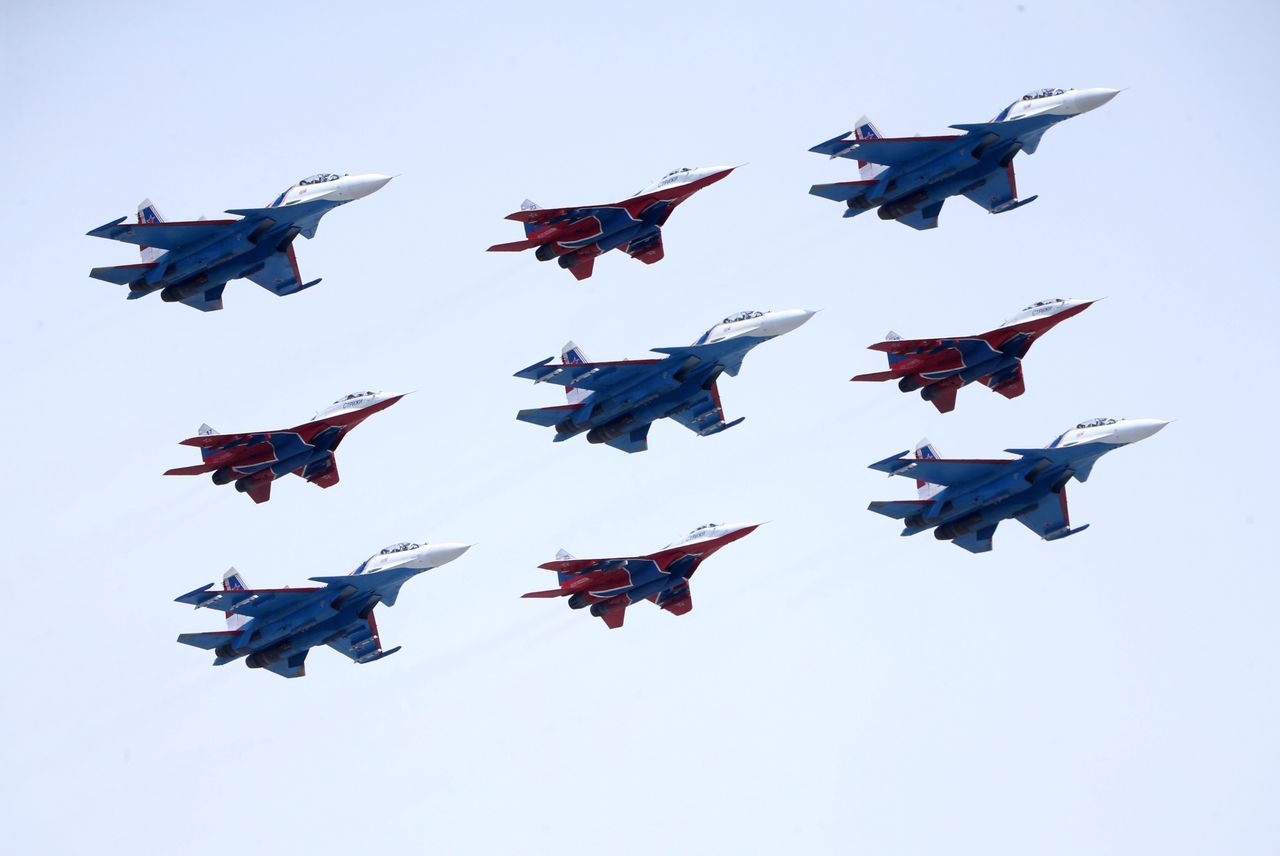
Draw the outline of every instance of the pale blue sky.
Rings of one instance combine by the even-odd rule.
[[[7,618],[0,819],[12,852],[386,852],[1041,854],[1275,854],[1280,847],[1274,486],[1270,480],[1276,301],[1277,12],[1271,3],[471,4],[436,14],[416,5],[11,3],[0,10],[8,318],[0,338],[12,398],[3,424]],[[1038,203],[997,218],[962,200],[947,203],[938,231],[922,234],[806,195],[809,184],[853,178],[857,166],[806,153],[868,112],[885,133],[907,135],[988,118],[1023,92],[1045,86],[1127,86],[1111,104],[1050,131],[1036,156],[1017,159],[1019,189]],[[825,310],[799,331],[759,348],[721,389],[727,415],[746,423],[712,439],[659,423],[642,456],[566,442],[512,418],[519,408],[559,403],[558,391],[509,377],[574,337],[594,359],[641,357],[650,347],[685,344],[732,310],[794,307]],[[134,261],[133,248],[83,236],[149,196],[175,220],[265,203],[304,174],[328,171],[399,174],[384,191],[326,216],[316,240],[297,242],[302,274],[323,284],[283,300],[242,281],[227,287],[225,312],[205,315],[87,278],[90,267]],[[972,556],[865,511],[868,500],[910,497],[911,485],[864,469],[927,434],[952,457],[1038,444],[1097,414],[1178,420],[1154,439],[1107,456],[1088,484],[1069,488],[1080,536],[1052,544],[1003,525],[992,554]],[[348,570],[384,544],[404,539],[477,542],[465,558],[414,581],[379,623],[397,657],[359,669],[321,649],[300,682],[227,666],[172,640],[222,621],[171,602],[235,564],[253,585],[282,585]],[[612,253],[585,284],[526,255],[486,256],[484,246],[520,237],[504,216],[527,195],[545,205],[612,201],[676,166],[749,163],[681,208],[666,231],[666,260],[650,268]],[[971,387],[948,416],[893,388],[846,381],[882,365],[865,347],[891,328],[908,337],[978,332],[1039,298],[1108,297],[1037,345],[1026,367],[1028,394],[1014,402]],[[348,391],[371,388],[419,390],[354,433],[341,450],[342,484],[328,491],[285,480],[264,507],[204,479],[162,479],[160,472],[195,460],[178,442],[205,420],[224,431],[292,425]],[[616,633],[559,603],[518,599],[549,582],[537,565],[563,546],[580,555],[647,552],[710,520],[772,521],[704,566],[694,581],[695,611],[680,619],[641,605]]]

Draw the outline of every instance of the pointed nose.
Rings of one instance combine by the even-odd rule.
[[[463,555],[474,545],[458,543],[444,543],[442,544],[431,544],[426,547],[425,551],[430,561],[430,566],[434,568],[451,562]]]
[[[1116,427],[1116,440],[1123,444],[1133,443],[1147,438],[1157,433],[1170,423],[1166,420],[1152,419],[1131,419],[1120,422]]]
[[[770,312],[766,325],[768,336],[779,336],[792,331],[801,326],[816,314],[816,310],[794,309]]]
[[[392,180],[392,176],[380,174],[363,174],[349,177],[349,193],[352,199],[358,199],[370,195],[383,187]]]
[[[702,178],[699,180],[706,184],[714,183],[726,177],[738,167],[736,166],[719,165],[717,166],[706,167],[699,170],[702,174]]]
[[[1071,105],[1076,114],[1088,112],[1104,105],[1114,98],[1120,90],[1105,88],[1093,88],[1089,89],[1077,90],[1070,94]]]

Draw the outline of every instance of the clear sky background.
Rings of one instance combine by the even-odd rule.
[[[1275,854],[1280,847],[1275,484],[1269,477],[1275,420],[1277,7],[1272,3],[460,4],[446,12],[412,4],[6,4],[0,12],[0,148],[6,166],[4,367],[10,397],[3,427],[6,644],[2,661],[0,820],[10,852],[478,853]],[[984,121],[1026,91],[1045,86],[1128,87],[1107,106],[1050,130],[1036,156],[1017,158],[1019,190],[1039,202],[999,218],[955,199],[924,234],[806,195],[810,184],[855,178],[856,164],[806,153],[868,112],[886,134],[937,133],[953,122]],[[685,344],[736,309],[824,309],[797,332],[759,347],[721,388],[726,414],[746,423],[711,439],[659,422],[646,453],[628,456],[514,421],[517,409],[561,403],[559,391],[510,377],[574,337],[594,359],[641,358],[650,347]],[[171,220],[261,204],[316,171],[396,173],[385,190],[330,214],[296,253],[312,291],[282,299],[241,280],[227,286],[225,311],[206,315],[87,278],[90,267],[136,261],[134,248],[83,236],[150,196]],[[1101,415],[1176,419],[1158,436],[1105,457],[1088,484],[1069,487],[1078,537],[1046,544],[1015,523],[1001,526],[993,553],[976,557],[864,510],[869,500],[913,497],[912,484],[864,468],[928,435],[946,456],[993,456]],[[385,544],[400,540],[476,542],[465,558],[413,581],[378,624],[398,656],[361,668],[321,648],[301,681],[209,663],[209,654],[173,642],[179,632],[222,628],[221,616],[171,602],[235,564],[252,584],[278,586],[350,570]],[[651,268],[610,253],[585,284],[529,255],[485,255],[488,244],[522,237],[503,217],[528,196],[547,206],[615,201],[676,166],[749,164],[685,204],[666,228],[666,260]],[[1027,394],[1013,401],[970,387],[947,416],[893,387],[846,382],[883,364],[867,346],[891,328],[908,337],[981,332],[1039,298],[1108,297],[1040,342],[1026,363]],[[287,478],[263,507],[204,478],[161,478],[197,457],[178,443],[205,420],[222,431],[290,427],[341,395],[364,388],[418,391],[358,429],[340,450],[341,484],[327,491]],[[562,546],[581,556],[648,553],[707,521],[771,521],[706,563],[693,583],[695,610],[681,619],[640,604],[617,632],[559,602],[520,600],[551,581],[537,566]]]

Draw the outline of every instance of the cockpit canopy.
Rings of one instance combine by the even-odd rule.
[[[721,323],[726,324],[734,323],[763,316],[764,312],[753,310],[746,310],[731,315],[725,318]]]
[[[314,185],[333,181],[338,179],[342,176],[332,173],[320,173],[302,179],[298,182],[298,186]]]
[[[1065,94],[1065,90],[1058,88],[1044,88],[1033,91],[1024,95],[1021,100],[1025,101],[1036,100],[1042,98]]]
[[[635,195],[639,195],[647,190],[652,190],[674,181],[686,174],[692,172],[692,168],[680,168],[671,171],[641,190],[637,191]]]
[[[357,399],[372,396],[376,394],[374,391],[365,391],[348,394],[332,403],[335,405],[340,404]]]
[[[719,524],[709,523],[697,527],[682,539],[667,546],[669,547],[695,540],[706,535],[711,534],[719,528]]]
[[[380,555],[385,555],[419,549],[421,545],[410,542],[402,542],[390,545],[380,550]]]
[[[1113,418],[1100,417],[1082,422],[1077,425],[1075,429],[1085,429],[1116,424],[1117,420]]]

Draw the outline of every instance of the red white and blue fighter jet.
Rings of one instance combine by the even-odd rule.
[[[285,430],[229,434],[219,434],[206,424],[201,426],[197,436],[183,440],[181,444],[200,448],[203,460],[201,464],[167,470],[165,475],[193,475],[212,473],[212,481],[218,485],[234,482],[237,490],[248,494],[256,504],[269,501],[272,481],[290,472],[325,489],[339,482],[334,451],[347,433],[371,415],[389,407],[401,399],[404,394],[367,391],[349,394],[316,414],[309,422]]]
[[[1071,527],[1065,488],[1071,478],[1085,483],[1098,459],[1112,450],[1148,438],[1169,424],[1164,420],[1099,418],[1086,421],[1063,433],[1042,449],[1014,448],[1004,450],[1019,457],[1015,459],[941,459],[927,439],[918,444],[912,459],[904,452],[869,465],[871,469],[916,480],[919,499],[898,501],[872,501],[868,510],[904,522],[903,537],[933,529],[936,539],[950,541],[972,553],[990,552],[996,527],[1005,519],[1016,520],[1047,541],[1057,540],[1083,531],[1088,525]]]
[[[1019,397],[1025,390],[1021,361],[1036,339],[1064,320],[1080,313],[1097,301],[1077,299],[1049,299],[1032,304],[993,330],[975,336],[913,340],[907,340],[890,331],[882,342],[869,346],[871,350],[887,352],[889,371],[863,374],[853,377],[852,381],[881,381],[898,379],[899,389],[904,392],[919,390],[922,398],[944,413],[954,410],[957,390],[977,380],[1007,398]]]
[[[943,202],[953,195],[963,195],[992,214],[1007,212],[1035,200],[1035,196],[1019,200],[1012,161],[1019,152],[1035,153],[1045,131],[1055,124],[1103,105],[1119,93],[1115,89],[1096,88],[1088,89],[1044,89],[1029,93],[1005,108],[989,122],[951,125],[964,134],[894,138],[883,137],[866,116],[858,120],[856,129],[810,148],[811,152],[858,160],[861,180],[811,186],[810,194],[846,204],[845,218],[877,207],[880,219],[895,220],[918,230],[935,229]]]
[[[526,240],[494,245],[487,249],[491,252],[511,252],[536,248],[535,256],[540,262],[556,258],[561,268],[568,269],[578,281],[591,277],[596,256],[616,248],[647,264],[653,264],[664,257],[661,229],[677,206],[699,190],[727,176],[736,167],[715,166],[694,169],[686,168],[674,170],[625,200],[613,204],[544,209],[526,199],[520,210],[505,217],[525,224]]]
[[[590,606],[590,614],[601,618],[610,629],[622,627],[627,606],[647,599],[663,609],[680,616],[693,609],[688,581],[702,562],[724,546],[749,534],[762,524],[746,523],[742,524],[708,524],[697,528],[683,539],[653,553],[638,557],[595,559],[576,559],[562,549],[554,560],[538,567],[558,572],[559,588],[527,593],[522,597],[537,598],[567,597],[570,608],[577,609]]]
[[[215,652],[214,665],[223,665],[244,656],[249,669],[264,668],[285,678],[305,676],[305,660],[312,646],[327,645],[360,665],[397,653],[399,646],[384,651],[373,612],[380,602],[393,607],[403,584],[417,575],[457,559],[472,546],[458,543],[424,544],[405,542],[385,547],[346,576],[312,577],[322,586],[273,589],[249,589],[241,575],[232,567],[224,576],[221,591],[212,590],[212,583],[176,598],[178,602],[225,612],[228,630],[179,634],[177,642]]]
[[[302,281],[292,244],[299,234],[308,239],[314,237],[321,217],[332,209],[375,192],[391,180],[390,176],[376,174],[342,175],[323,173],[303,179],[276,197],[267,207],[227,210],[240,218],[181,222],[165,221],[149,199],[139,205],[136,223],[125,223],[124,217],[90,231],[88,235],[140,245],[141,263],[91,269],[90,276],[104,281],[129,286],[129,300],[159,291],[164,302],[180,302],[206,312],[223,309],[222,296],[226,283],[233,279],[246,278],[279,296],[291,295],[318,284],[322,280]]]

